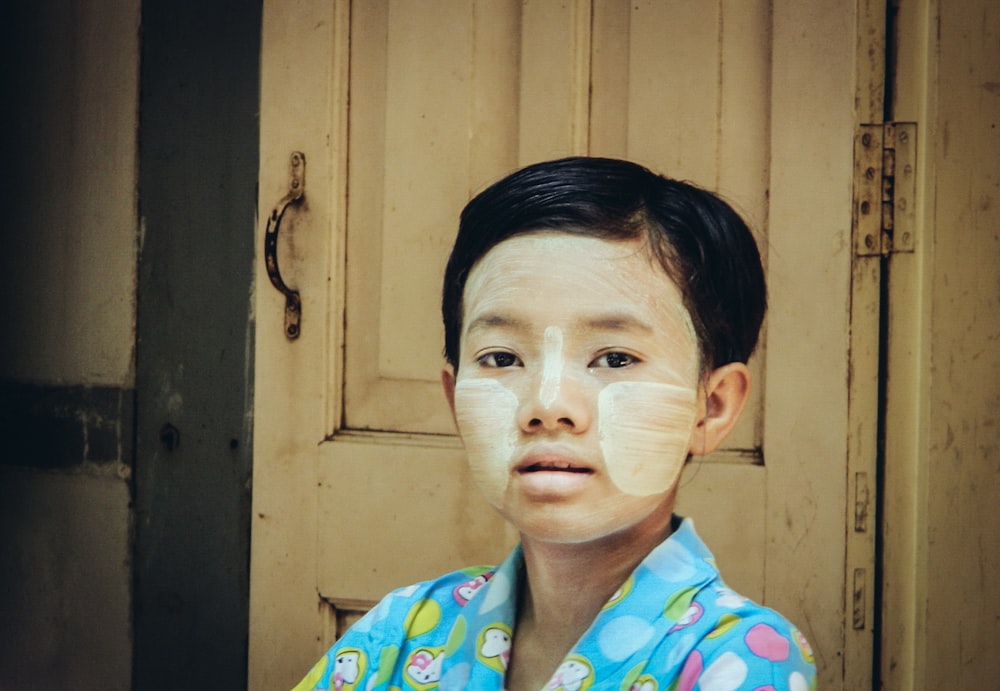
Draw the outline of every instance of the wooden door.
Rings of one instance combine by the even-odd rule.
[[[850,400],[874,400],[877,384],[848,377],[878,357],[851,340],[852,311],[872,298],[851,250],[853,148],[862,35],[880,27],[847,0],[575,1],[466,0],[265,2],[262,70],[260,218],[288,191],[289,157],[294,150],[306,154],[304,199],[284,214],[277,256],[285,281],[302,293],[301,335],[289,341],[282,326],[284,299],[272,289],[258,261],[250,669],[251,689],[283,688],[297,681],[342,629],[389,589],[466,565],[499,562],[517,539],[472,487],[439,383],[442,337],[438,305],[440,278],[463,203],[484,186],[522,164],[572,154],[622,156],[720,191],[756,228],[769,273],[772,307],[762,348],[752,363],[757,391],[741,425],[722,451],[689,466],[682,481],[678,511],[694,518],[732,587],[783,612],[803,629],[816,648],[823,688],[856,688],[848,680],[871,675],[870,618],[856,628],[857,599],[871,597],[872,545],[854,535],[852,483],[866,430],[853,433]]]

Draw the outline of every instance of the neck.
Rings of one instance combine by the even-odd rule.
[[[650,551],[670,534],[673,499],[672,493],[656,512],[638,525],[587,543],[564,544],[538,540],[522,534],[522,545],[525,563],[525,580],[520,590],[522,599],[518,604],[513,647],[505,681],[506,687],[512,691],[533,690],[544,686],[563,659],[589,628],[602,608]]]
[[[672,501],[667,501],[660,511],[638,525],[587,543],[567,544],[538,541],[526,536],[522,537],[526,571],[522,602],[518,614],[518,625],[529,624],[535,631],[574,631],[570,646],[584,633],[601,609],[645,557],[671,533]]]

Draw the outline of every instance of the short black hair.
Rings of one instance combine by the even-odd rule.
[[[720,197],[698,186],[659,175],[638,164],[622,160],[592,157],[572,157],[529,165],[501,179],[474,197],[461,213],[458,234],[445,271],[441,311],[445,329],[445,357],[453,367],[458,368],[465,282],[474,265],[496,245],[514,236],[547,230],[611,240],[644,240],[651,254],[679,288],[697,334],[703,369],[711,369],[732,362],[746,362],[756,346],[767,303],[765,279],[757,244],[743,219]]]

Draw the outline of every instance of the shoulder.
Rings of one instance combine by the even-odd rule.
[[[338,642],[338,646],[348,644],[360,645],[370,641],[380,646],[418,638],[437,632],[447,635],[444,624],[454,619],[479,589],[492,578],[494,572],[491,567],[472,567],[446,574],[440,577],[394,590],[386,596],[360,620],[351,627]]]
[[[782,615],[741,596],[720,584],[704,590],[697,599],[705,609],[705,627],[684,663],[681,678],[698,679],[702,687],[711,687],[713,681],[725,679],[741,683],[730,688],[771,688],[779,690],[806,691],[815,685],[814,655],[804,635]]]
[[[294,691],[332,688],[331,679],[360,681],[378,669],[393,668],[398,657],[406,655],[409,648],[418,646],[423,650],[432,651],[445,645],[452,624],[467,603],[493,575],[494,567],[481,566],[468,568],[392,591],[345,632],[317,663]]]
[[[693,522],[687,520],[675,534],[675,552],[682,546],[698,567],[692,570],[694,582],[684,592],[688,595],[674,604],[674,610],[666,613],[676,621],[672,646],[674,653],[684,655],[679,678],[692,684],[697,680],[701,688],[715,688],[717,684],[731,689],[768,688],[779,690],[806,691],[815,683],[814,656],[806,638],[797,628],[779,613],[737,593],[726,585],[717,571],[714,558],[695,532]],[[693,688],[682,684],[680,688]]]

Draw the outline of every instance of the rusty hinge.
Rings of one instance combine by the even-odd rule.
[[[915,243],[916,147],[916,123],[891,123],[860,125],[855,139],[854,208],[853,213],[854,247],[856,256],[887,255],[894,252],[913,252]]]

